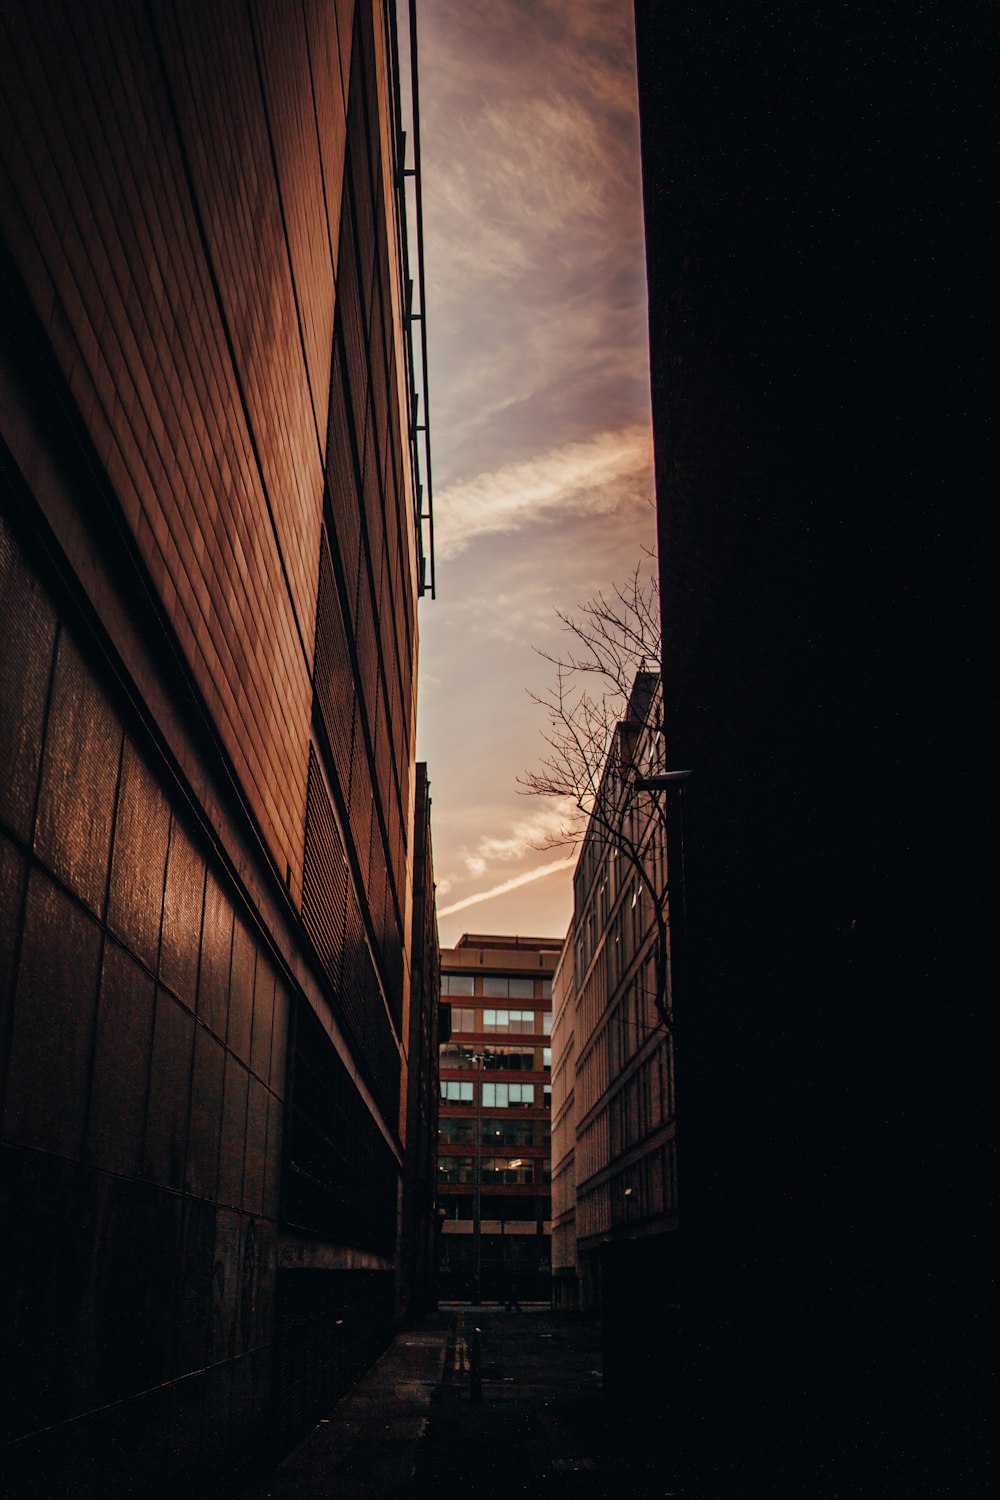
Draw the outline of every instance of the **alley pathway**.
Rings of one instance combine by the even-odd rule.
[[[537,1500],[607,1500],[624,1495],[636,1500],[672,1495],[674,1487],[662,1462],[651,1453],[656,1435],[629,1432],[621,1416],[607,1413],[602,1402],[598,1330],[586,1322],[558,1317],[539,1307],[509,1313],[497,1307],[444,1306],[416,1329],[402,1332],[371,1370],[292,1455],[242,1500],[425,1500],[443,1495],[464,1495],[480,1500],[503,1496]],[[481,1397],[475,1400],[475,1330],[479,1328]]]

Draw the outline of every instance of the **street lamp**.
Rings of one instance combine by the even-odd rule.
[[[658,773],[647,776],[637,775],[633,781],[633,786],[638,790],[652,791],[667,790],[677,784],[681,784],[689,779],[692,773],[690,769]]]

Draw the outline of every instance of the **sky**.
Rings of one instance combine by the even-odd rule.
[[[644,259],[631,0],[421,0],[418,8],[423,202],[437,597],[421,604],[417,755],[428,763],[439,930],[443,946],[452,946],[463,932],[563,936],[572,912],[573,849],[542,847],[560,824],[557,806],[519,793],[516,778],[539,763],[544,716],[527,695],[550,684],[553,670],[536,652],[559,646],[561,625],[554,610],[571,611],[616,580],[625,580],[654,539]]]

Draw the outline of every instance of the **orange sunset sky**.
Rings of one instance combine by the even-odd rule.
[[[525,691],[549,683],[551,670],[533,649],[559,643],[555,607],[570,611],[600,588],[629,575],[654,533],[644,262],[631,6],[627,0],[424,0],[419,13],[422,156],[438,598],[422,605],[417,755],[429,763],[440,941],[450,947],[464,931],[562,935],[571,914],[573,851],[538,847],[559,821],[554,805],[518,794],[515,778],[539,759],[543,718]]]

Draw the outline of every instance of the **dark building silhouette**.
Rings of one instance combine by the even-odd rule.
[[[487,1300],[549,1299],[550,1291],[551,1241],[550,1163],[552,978],[562,947],[562,939],[465,934],[453,949],[441,949],[442,1038],[440,1054],[440,1093],[438,1199],[442,1215],[439,1278],[442,1295],[463,1298],[478,1294]],[[476,1278],[477,1195],[479,1244],[478,1289]]]
[[[438,1064],[440,985],[440,965],[431,838],[431,802],[426,763],[417,765],[413,843],[413,905],[407,1067],[407,1108],[403,1189],[403,1239],[401,1247],[401,1312],[411,1322],[436,1305],[435,1287],[438,1219],[436,1195],[438,1119]]]
[[[640,1281],[619,1279],[604,1308],[613,1340],[657,1351],[660,1377],[639,1387],[663,1421],[663,1450],[706,1494],[985,1494],[982,1189],[977,1165],[987,1094],[977,1076],[971,950],[982,915],[982,889],[968,878],[982,787],[974,741],[963,733],[982,678],[975,660],[977,514],[985,493],[982,317],[988,280],[980,213],[986,110],[984,11],[778,5],[752,15],[711,3],[660,6],[638,0],[636,12],[663,624],[665,730],[670,767],[691,770],[682,825],[674,802],[669,827],[677,1063],[678,1233]]]
[[[400,193],[404,163],[392,13],[380,4],[4,6],[0,24],[3,351],[0,504],[0,1020],[4,1493],[187,1494],[295,1441],[389,1339],[396,1305],[413,861],[427,858],[426,808],[415,856],[412,811],[416,605],[424,577],[407,252]]]

